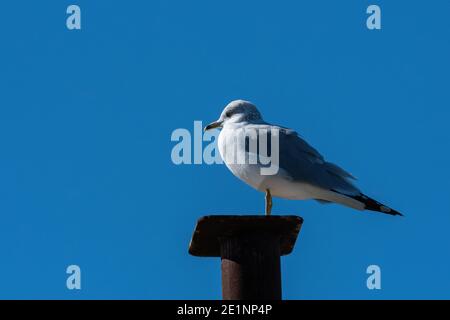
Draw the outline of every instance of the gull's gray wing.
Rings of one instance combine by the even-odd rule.
[[[319,197],[316,199],[323,203],[334,202],[340,203],[359,210],[363,209],[380,212],[392,215],[402,215],[401,213],[363,194],[349,179],[356,179],[349,173],[335,164],[325,161],[324,157],[304,140],[294,131],[290,129],[278,126],[273,126],[267,123],[259,123],[257,124],[249,124],[245,127],[255,130],[264,129],[270,132],[274,129],[278,131],[279,137],[279,168],[283,170],[286,178],[295,181],[309,184],[331,192],[329,192],[326,198]],[[270,143],[271,138],[267,139],[269,152],[273,160]]]
[[[355,179],[352,175],[333,163],[327,162],[321,154],[304,140],[293,130],[281,127],[273,126],[272,128],[279,129],[279,160],[280,162],[279,167],[285,171],[289,177],[296,181],[308,183],[322,188],[328,190],[336,191],[343,194],[350,195],[359,195],[360,191],[348,180]]]
[[[355,178],[349,173],[335,164],[326,161],[321,154],[298,135],[294,130],[279,126],[271,125],[267,123],[254,123],[245,125],[245,129],[256,130],[266,129],[271,134],[272,130],[277,130],[279,135],[279,168],[283,169],[288,179],[295,181],[307,183],[319,187],[323,189],[337,192],[342,194],[351,196],[360,194],[360,191],[349,180]],[[269,154],[272,150],[271,144],[271,138],[267,138]],[[246,144],[247,153],[249,151]]]

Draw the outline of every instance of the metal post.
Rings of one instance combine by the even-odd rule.
[[[262,299],[281,300],[281,283],[280,256],[288,254],[292,251],[303,221],[299,216],[268,216],[260,215],[256,216],[244,215],[242,216],[206,216],[199,219],[190,244],[189,253],[195,256],[221,257],[222,277],[222,294],[224,300],[241,300]]]

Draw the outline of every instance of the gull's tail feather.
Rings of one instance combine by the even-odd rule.
[[[358,201],[363,203],[365,205],[365,209],[367,210],[379,212],[391,215],[396,215],[403,216],[403,214],[367,196],[361,193],[360,195],[354,196],[349,196],[352,198]]]

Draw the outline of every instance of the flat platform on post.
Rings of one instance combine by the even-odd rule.
[[[302,217],[291,215],[287,215],[279,216],[275,215],[267,216],[262,214],[260,215],[212,215],[201,217],[198,221],[189,246],[189,253],[194,256],[207,257],[221,257],[220,239],[225,238],[256,235],[255,236],[267,235],[278,236],[280,239],[280,255],[286,255],[292,252],[303,222]]]

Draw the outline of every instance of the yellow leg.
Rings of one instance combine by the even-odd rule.
[[[265,212],[267,216],[271,215],[272,205],[272,197],[269,189],[266,189],[265,202]]]

